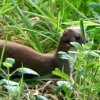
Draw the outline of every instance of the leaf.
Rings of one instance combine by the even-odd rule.
[[[58,52],[59,57],[62,59],[68,60],[69,62],[70,69],[71,68],[73,68],[74,63],[76,60],[76,53],[78,52],[72,51],[68,52],[68,54],[65,52],[59,51],[61,52]]]
[[[90,50],[92,47],[94,43],[93,41],[89,41],[88,43],[84,44],[82,44],[82,48],[85,50]]]
[[[77,49],[81,49],[83,47],[77,42],[70,42],[71,46],[72,45]]]
[[[57,68],[56,67],[54,71],[52,71],[52,74],[56,75],[65,79],[69,78],[68,77],[68,75],[63,72],[59,69]]]
[[[88,55],[96,57],[100,57],[100,55],[97,53],[93,51],[85,51],[84,53]]]
[[[67,93],[68,89],[65,84],[61,84],[63,85],[57,87],[56,89],[56,93],[58,93],[62,91],[62,92]]]
[[[19,84],[16,82],[4,79],[3,79],[1,80],[0,81],[0,85],[6,85],[15,86]]]
[[[6,58],[4,63],[3,61],[3,66],[7,67],[8,68],[13,67],[11,66],[15,63],[15,59],[11,58],[7,58]]]
[[[4,88],[9,92],[15,92],[19,93],[20,89],[20,87],[18,86],[14,86],[4,85]]]
[[[59,57],[63,59],[68,59],[67,55],[66,57],[67,53],[65,52],[59,51],[61,52],[58,52]]]
[[[63,85],[64,84],[67,88],[72,89],[71,83],[67,81],[57,81],[57,84],[59,87]]]
[[[45,97],[40,95],[37,95],[36,98],[36,100],[49,100]]]
[[[39,76],[39,74],[33,70],[32,70],[28,68],[22,67],[24,68],[20,67],[22,68],[18,68],[17,71],[24,74],[30,74],[34,75]]]
[[[11,58],[6,58],[5,62],[7,62],[13,64],[15,63],[15,59]]]
[[[8,68],[12,67],[12,64],[7,62],[3,62],[3,66],[7,67]]]
[[[100,54],[100,50],[93,50],[97,53]]]
[[[63,59],[69,60],[73,61],[73,58],[65,52],[60,51],[59,53],[58,51],[58,56]]]
[[[94,14],[96,18],[100,19],[100,3],[93,2],[95,3],[91,3],[90,2],[89,7]]]

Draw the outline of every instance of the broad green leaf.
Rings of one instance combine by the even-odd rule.
[[[13,86],[17,86],[19,83],[9,80],[3,79],[1,80],[0,81],[0,85],[8,85]]]
[[[15,62],[15,59],[11,58],[7,58],[6,57],[5,62],[12,64],[16,63]]]
[[[56,67],[54,71],[52,71],[52,74],[56,75],[65,79],[69,78],[68,77],[68,75],[63,72],[59,69],[57,68]]]
[[[7,91],[8,92],[15,92],[19,93],[20,91],[20,87],[18,86],[14,86],[4,85],[4,87]]]
[[[71,83],[67,81],[57,81],[57,84],[59,87],[63,85],[64,84],[67,88],[72,89]]]
[[[41,95],[37,95],[36,98],[36,100],[49,100],[47,98]]]
[[[77,42],[70,42],[72,46],[73,45],[76,49],[82,49],[82,46]]]
[[[3,62],[3,66],[7,67],[8,68],[12,67],[12,64],[7,62]]]
[[[62,59],[70,60],[73,61],[74,60],[70,55],[65,52],[59,51],[61,52],[58,52],[59,57]]]
[[[97,53],[93,51],[85,51],[84,53],[91,56],[96,57],[100,57],[100,55]]]
[[[20,67],[22,68],[18,68],[17,71],[24,74],[30,74],[39,76],[39,74],[33,70],[29,69],[30,68]]]

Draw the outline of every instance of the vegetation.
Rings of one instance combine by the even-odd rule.
[[[70,26],[79,26],[80,24],[80,20],[82,17],[84,24],[85,30],[90,39],[90,42],[84,45],[80,46],[76,43],[72,44],[79,50],[79,52],[75,54],[77,55],[77,59],[74,64],[75,74],[74,80],[75,80],[74,84],[72,85],[68,83],[67,82],[69,78],[66,74],[58,69],[54,69],[56,70],[52,73],[62,78],[57,81],[56,85],[55,86],[55,81],[44,81],[39,78],[35,78],[28,80],[26,80],[27,84],[26,84],[24,79],[23,78],[23,74],[26,73],[26,68],[25,71],[22,65],[22,69],[18,69],[18,72],[19,71],[23,70],[21,79],[17,81],[19,83],[13,83],[10,79],[10,77],[16,72],[10,73],[9,74],[10,67],[13,67],[14,60],[10,58],[10,61],[9,59],[2,63],[2,59],[3,54],[2,52],[1,58],[1,62],[0,66],[3,63],[3,64],[7,69],[7,73],[3,70],[1,68],[1,76],[5,76],[6,81],[4,79],[0,81],[1,86],[0,91],[0,99],[5,100],[9,98],[9,100],[64,100],[100,100],[100,45],[100,5],[99,0],[45,0],[1,0],[0,3],[0,38],[2,39],[19,42],[19,43],[30,46],[39,52],[41,52],[46,53],[51,52],[55,49],[59,39],[60,33],[66,28]],[[65,55],[63,59],[66,59],[67,55],[68,54],[61,53]],[[32,72],[32,74],[39,76],[36,72]],[[31,84],[31,90],[29,87],[30,82]],[[68,87],[68,84],[72,86]],[[27,73],[31,72],[29,70]]]

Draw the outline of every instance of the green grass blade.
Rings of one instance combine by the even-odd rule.
[[[33,29],[31,25],[27,19],[24,14],[18,6],[15,1],[16,0],[11,0],[12,2],[16,7],[21,18],[24,23],[27,27],[27,28],[32,29]],[[29,34],[30,38],[30,40],[33,40],[34,44],[34,49],[38,50],[36,51],[41,51],[42,53],[42,49],[36,35],[34,34],[36,33],[30,32],[30,36]],[[29,42],[30,42],[30,41],[29,40]]]
[[[81,32],[85,39],[84,27],[83,20],[83,19],[80,19],[80,26]]]
[[[89,19],[75,7],[73,7],[75,6],[71,4],[68,0],[64,0],[71,8],[81,16],[84,18]]]

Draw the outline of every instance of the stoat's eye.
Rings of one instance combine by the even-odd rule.
[[[81,38],[80,35],[76,35],[76,40],[79,40]]]

